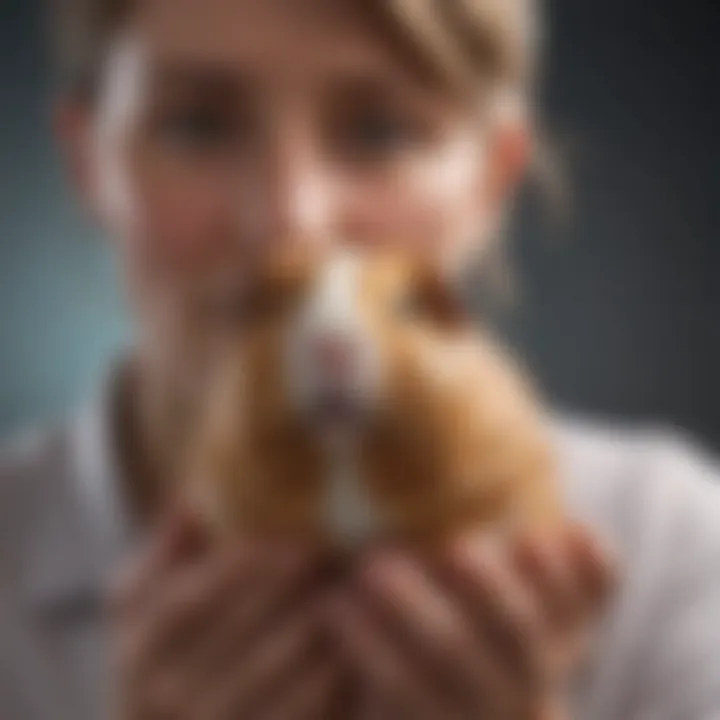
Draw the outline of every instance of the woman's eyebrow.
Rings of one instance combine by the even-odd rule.
[[[152,81],[155,86],[165,89],[197,89],[216,94],[228,94],[248,91],[251,85],[250,77],[226,64],[202,61],[165,60],[156,64],[151,73]]]
[[[369,72],[340,71],[328,78],[324,88],[325,98],[352,106],[375,103],[391,107],[403,106],[434,113],[438,113],[443,104],[438,101],[443,99],[434,88],[415,82],[410,78],[390,72],[385,73]]]
[[[357,100],[369,100],[393,102],[409,101],[416,103],[435,103],[438,99],[437,89],[393,68],[384,67],[365,70],[361,69],[339,68],[326,79],[325,86],[326,94],[347,97]]]
[[[325,90],[328,95],[344,97],[357,100],[385,100],[398,96],[396,84],[392,80],[374,73],[350,72],[340,72],[326,79]]]

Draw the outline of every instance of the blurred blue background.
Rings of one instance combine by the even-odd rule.
[[[515,255],[523,287],[523,301],[509,328],[553,399],[562,406],[610,418],[650,420],[682,426],[713,446],[720,447],[720,272],[718,178],[720,110],[718,91],[720,4],[715,0],[604,0],[600,2],[551,1],[552,46],[545,94],[548,114],[559,137],[572,139],[577,152],[570,157],[575,221],[555,241],[530,212],[523,213],[515,233]],[[48,109],[49,95],[38,0],[5,0],[0,27],[0,357],[0,436],[29,424],[43,422],[73,406],[94,383],[106,363],[128,335],[107,246],[81,220],[64,187],[51,140]]]
[[[0,365],[0,436],[26,425],[46,421],[73,406],[94,381],[106,361],[125,337],[125,325],[108,247],[88,228],[65,186],[51,135],[50,90],[40,2],[15,0],[3,5],[0,27],[0,154]]]

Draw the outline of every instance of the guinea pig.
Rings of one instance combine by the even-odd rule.
[[[461,531],[490,528],[503,531],[554,522],[560,515],[554,460],[539,399],[522,369],[489,333],[472,324],[440,271],[411,254],[380,250],[343,250],[283,253],[267,260],[231,306],[230,319],[237,327],[209,390],[206,406],[189,459],[191,490],[217,530],[299,535],[345,548],[385,538],[435,546]]]

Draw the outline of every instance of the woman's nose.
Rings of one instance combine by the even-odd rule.
[[[329,180],[321,157],[308,133],[303,133],[295,128],[289,128],[277,135],[267,154],[264,171],[255,178],[254,201],[249,211],[254,215],[257,241],[263,247],[280,244],[297,245],[317,245],[326,242],[332,233],[334,206],[333,184]]]

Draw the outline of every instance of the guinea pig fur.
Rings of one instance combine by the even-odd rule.
[[[338,250],[325,253],[287,253],[268,260],[238,304],[237,330],[213,380],[190,459],[190,489],[218,531],[302,535],[345,549],[386,537],[433,546],[460,532],[475,529],[509,530],[553,523],[561,514],[555,486],[555,463],[540,402],[522,370],[489,332],[473,327],[438,271],[410,255],[397,252]]]

